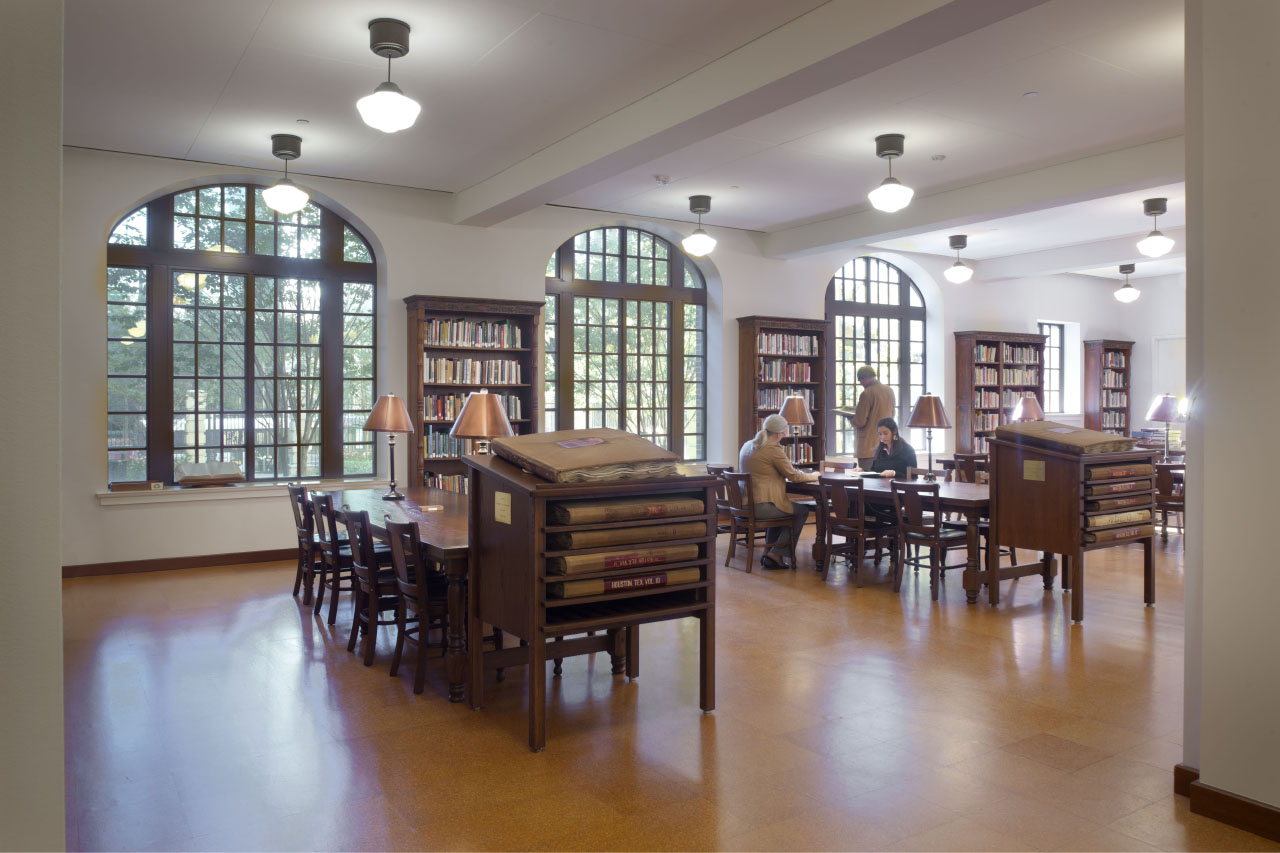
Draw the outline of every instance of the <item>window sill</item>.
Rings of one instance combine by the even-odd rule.
[[[171,487],[150,491],[97,492],[96,497],[100,506],[202,501],[241,500],[287,497],[287,488],[285,483],[246,483],[233,485],[190,487]],[[350,480],[304,481],[310,490],[323,490],[388,488],[390,482],[383,480]]]

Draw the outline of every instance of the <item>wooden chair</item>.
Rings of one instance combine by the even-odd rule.
[[[364,665],[371,666],[374,658],[378,625],[397,625],[395,617],[382,619],[381,614],[394,611],[398,601],[394,571],[385,567],[389,562],[389,549],[376,547],[367,511],[356,512],[345,506],[340,514],[349,536],[354,606],[348,651],[354,652],[358,638],[363,634],[364,642],[362,653]]]
[[[746,572],[751,573],[753,569],[752,557],[757,539],[773,528],[785,528],[789,533],[792,523],[792,516],[773,519],[757,519],[755,513],[755,502],[751,474],[730,471],[723,474],[728,496],[731,524],[729,548],[725,560],[726,567],[734,556],[739,542],[746,547]],[[796,543],[791,536],[788,546],[792,569],[796,563]]]
[[[304,606],[312,604],[315,573],[319,563],[319,553],[316,546],[314,516],[306,488],[301,485],[287,484],[294,517],[298,544],[298,562],[292,594],[297,597],[300,589],[304,590],[302,602]]]
[[[320,553],[319,580],[314,606],[314,614],[320,615],[327,589],[331,592],[327,624],[335,625],[339,592],[352,591],[354,579],[351,566],[351,553],[349,543],[340,537],[332,496],[325,493],[311,493],[313,511],[316,519],[317,536],[316,545]]]
[[[732,525],[729,507],[727,488],[724,483],[723,475],[727,472],[732,470],[732,466],[709,464],[705,468],[709,475],[717,477],[720,481],[715,488],[717,516],[717,533],[726,533],[732,531]]]
[[[988,466],[988,454],[973,454],[957,453],[953,455],[955,461],[953,474],[955,482],[972,483],[982,482],[982,476],[986,474]],[[979,524],[983,552],[989,546],[989,522],[983,519]],[[1016,549],[1001,547],[1000,556],[1009,556],[1013,565],[1017,564]],[[963,530],[967,526],[967,522],[961,521],[947,521],[947,525]]]
[[[388,518],[385,523],[390,543],[390,552],[398,595],[395,621],[398,631],[390,672],[390,676],[397,677],[406,638],[417,643],[417,656],[415,664],[414,694],[422,694],[424,687],[428,640],[427,633],[432,626],[440,629],[442,655],[446,647],[447,609],[447,583],[442,572],[432,570],[428,562],[421,557],[417,525],[411,522],[393,522]]]
[[[948,568],[962,568],[962,565],[947,566],[944,561],[948,550],[967,546],[967,532],[946,526],[942,523],[938,483],[919,483],[894,480],[890,482],[898,524],[900,555],[894,578],[894,592],[900,592],[902,574],[906,564],[918,569],[925,565],[917,550],[909,557],[910,546],[929,548],[928,566],[930,574],[931,599],[937,602],[942,573]]]
[[[864,483],[859,479],[848,479],[823,476],[819,479],[820,504],[819,511],[825,513],[826,557],[823,567],[823,581],[827,579],[834,557],[844,553],[848,557],[850,569],[858,587],[862,587],[861,564],[869,544],[873,541],[875,548],[874,563],[879,564],[884,539],[891,541],[891,554],[894,564],[897,558],[896,539],[896,526],[867,516]],[[842,536],[845,542],[838,544],[834,543],[834,536]]]
[[[1155,510],[1161,513],[1162,541],[1168,542],[1169,513],[1174,513],[1178,520],[1178,532],[1182,535],[1185,513],[1185,480],[1182,485],[1175,481],[1174,473],[1178,471],[1185,471],[1185,463],[1155,463]]]

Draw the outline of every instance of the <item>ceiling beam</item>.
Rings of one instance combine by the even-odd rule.
[[[1139,252],[1135,245],[1146,233],[1142,233],[1089,243],[1058,247],[1032,252],[988,259],[977,262],[975,268],[981,281],[986,281],[1043,276],[1132,263],[1139,265],[1152,260]],[[1165,235],[1175,240],[1175,247],[1161,259],[1185,258],[1186,240],[1186,228],[1161,229]]]
[[[865,244],[1078,202],[1179,181],[1185,172],[1185,138],[1179,136],[1100,154],[916,198],[907,209],[891,215],[869,208],[852,214],[770,233],[762,239],[762,253],[772,257],[795,257],[842,248],[854,249]]]
[[[454,223],[489,226],[563,197],[595,183],[892,64],[1045,2],[1036,0],[833,0],[704,66],[669,85],[577,131],[486,180],[458,193],[454,200]]]

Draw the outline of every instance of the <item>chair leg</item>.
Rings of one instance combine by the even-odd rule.
[[[823,561],[822,575],[822,579],[825,583],[828,577],[831,564],[833,562],[834,534],[829,525],[826,531],[825,544],[825,557]]]
[[[425,682],[426,666],[429,629],[429,617],[426,613],[418,612],[417,641],[417,656],[415,666],[415,675],[413,691],[416,695],[420,695],[424,692]]]
[[[746,549],[746,572],[751,574],[753,567],[753,556],[756,536],[756,532],[753,527],[748,527],[744,544]]]
[[[319,616],[321,611],[325,595],[328,573],[328,562],[323,560],[320,563],[318,581],[316,595],[313,608],[314,615]]]
[[[381,615],[380,600],[372,595],[366,593],[364,596],[367,615],[366,629],[364,639],[363,662],[366,667],[371,666],[374,660],[378,630],[378,625]]]
[[[930,584],[931,600],[935,602],[938,600],[941,573],[940,568],[941,556],[939,553],[940,549],[936,547],[930,547]]]
[[[1168,527],[1169,523],[1168,516],[1168,510],[1162,510],[1162,521],[1161,525],[1162,529],[1162,542],[1168,542]]]
[[[292,595],[296,597],[300,591],[304,575],[305,568],[306,556],[300,548],[297,563],[297,570],[295,575],[295,579],[292,591]]]
[[[789,548],[790,566],[791,570],[795,571],[797,567],[797,551],[798,535],[794,535],[794,530],[790,531]]]
[[[358,583],[352,591],[353,605],[353,616],[347,651],[354,652],[359,635],[361,620],[363,594]],[[336,594],[332,599],[336,601]]]
[[[404,643],[406,625],[404,600],[400,599],[397,604],[396,617],[397,637],[389,674],[393,677],[397,676],[402,656]]]
[[[724,566],[728,566],[735,554],[737,544],[738,526],[735,519],[731,524],[729,533],[730,537],[729,546],[726,554]],[[748,565],[748,570],[751,568]]]
[[[865,532],[855,535],[855,546],[849,557],[849,571],[854,575],[856,587],[861,589],[863,582],[861,568],[865,553],[866,545]],[[877,551],[880,549],[877,543]]]
[[[900,593],[903,571],[903,567],[906,561],[906,543],[903,541],[896,544],[898,552],[899,559],[893,563],[893,588],[895,593]]]
[[[330,573],[331,592],[327,624],[331,626],[335,625],[336,621],[338,604],[342,575],[340,570],[335,570]],[[352,587],[357,586],[353,578]]]

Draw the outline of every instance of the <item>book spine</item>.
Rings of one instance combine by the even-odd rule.
[[[1113,479],[1146,475],[1150,475],[1153,470],[1150,464],[1103,466],[1090,468],[1088,472],[1089,479]]]
[[[1086,504],[1086,508],[1091,511],[1116,510],[1131,506],[1144,505],[1148,505],[1152,499],[1147,495],[1133,496],[1135,497],[1114,498],[1097,501],[1091,501]]]
[[[558,582],[549,584],[548,593],[553,597],[567,598],[580,597],[695,582],[701,579],[701,571],[697,568],[688,568],[625,577]]]
[[[1084,535],[1084,541],[1090,543],[1122,540],[1140,538],[1152,535],[1154,530],[1153,526],[1148,524],[1138,526],[1086,533]]]
[[[1130,523],[1151,520],[1151,511],[1146,509],[1115,513],[1110,513],[1102,515],[1089,517],[1086,525],[1091,528],[1098,527],[1103,527],[1115,524]]]

